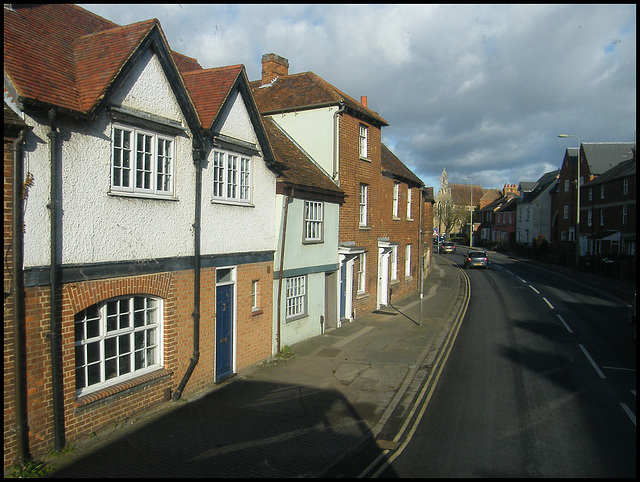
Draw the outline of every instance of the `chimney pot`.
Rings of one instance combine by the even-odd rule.
[[[288,74],[289,63],[287,59],[278,55],[273,53],[271,53],[262,55],[262,86],[271,83],[276,79],[280,77],[287,76]]]
[[[367,107],[367,96],[361,96],[361,104],[365,107]]]

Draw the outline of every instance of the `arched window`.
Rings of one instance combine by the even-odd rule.
[[[162,366],[163,361],[162,354],[163,304],[161,299],[143,295],[113,298],[90,306],[75,315],[75,356],[76,390],[77,395],[88,393],[144,374]]]

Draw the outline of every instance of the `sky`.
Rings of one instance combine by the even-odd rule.
[[[368,106],[390,124],[382,129],[382,142],[437,194],[445,167],[451,183],[480,184],[485,188],[503,188],[504,184],[537,181],[544,173],[560,168],[567,147],[578,147],[576,137],[558,138],[558,133],[576,136],[583,142],[636,142],[636,5],[310,5],[80,4],[84,8],[121,25],[157,18],[172,49],[198,60],[203,69],[243,63],[250,81],[261,78],[261,56],[270,52],[289,59],[289,74],[311,71],[355,99],[367,96]]]

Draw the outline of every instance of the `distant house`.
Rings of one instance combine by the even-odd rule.
[[[634,152],[634,157],[618,164],[585,184],[581,190],[581,235],[585,235],[587,242],[587,249],[586,254],[601,256],[635,255],[636,251],[636,161]]]
[[[546,173],[536,182],[525,186],[522,182],[520,186],[521,195],[517,202],[516,209],[516,239],[517,243],[527,246],[532,246],[536,239],[549,241],[551,237],[551,197],[550,192],[557,184],[558,180],[559,170]]]
[[[505,245],[512,245],[515,241],[515,230],[516,218],[515,213],[517,200],[519,196],[519,192],[516,185],[512,184],[505,184],[501,196],[478,210],[478,220],[479,224],[478,233],[478,244],[484,246],[493,243],[497,243]]]
[[[443,169],[440,180],[440,187],[435,199],[436,203],[434,210],[434,226],[441,235],[450,230],[448,234],[459,233],[469,236],[469,227],[470,213],[483,208],[497,199],[501,196],[500,190],[483,188],[481,184],[468,184],[450,183],[446,169]],[[477,235],[477,230],[480,225],[480,220],[474,215],[474,239]]]
[[[552,204],[551,239],[553,243],[559,243],[558,249],[575,252],[577,212],[577,199],[576,190],[578,153],[580,160],[580,186],[607,171],[621,162],[631,157],[634,143],[583,143],[577,148],[567,148],[564,157],[559,176],[557,190],[552,191]],[[580,255],[584,255],[587,250],[587,243],[586,235],[580,230],[579,251]],[[580,226],[584,226],[586,220],[582,218],[586,211],[580,210]]]
[[[338,184],[345,194],[345,201],[340,208],[339,241],[339,315],[341,320],[351,320],[359,313],[368,312],[388,303],[391,255],[394,236],[383,230],[381,218],[386,212],[381,159],[382,155],[381,128],[388,124],[380,115],[368,108],[365,96],[357,101],[312,72],[289,74],[289,63],[287,59],[272,53],[262,56],[262,78],[251,83],[255,99],[261,114],[270,118]],[[407,271],[414,271],[418,261],[416,248],[411,251],[398,252],[398,264],[409,266]],[[412,242],[414,246],[419,242],[417,225]]]
[[[19,372],[17,363],[5,363],[4,469],[29,452],[35,456],[56,449],[161,401],[199,391],[271,356],[272,350],[273,260],[276,246],[275,205],[277,167],[242,65],[204,71],[197,62],[170,50],[157,19],[120,26],[71,4],[4,6],[5,119],[9,105],[25,125],[8,133],[5,121],[5,162],[7,158],[7,135],[16,145],[15,164],[24,169],[24,199],[12,205],[12,214],[24,212],[23,269],[17,262],[13,274],[25,289],[13,286],[9,314],[5,303],[5,332],[24,333],[5,346],[5,360],[21,357],[27,371]],[[5,247],[18,235],[5,225]]]

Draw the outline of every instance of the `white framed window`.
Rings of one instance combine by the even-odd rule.
[[[259,309],[259,300],[258,296],[259,280],[253,280],[252,283],[251,299],[252,301],[252,310],[254,311]]]
[[[594,188],[590,187],[588,189],[588,200],[591,201],[593,200],[593,189]]]
[[[406,247],[405,252],[405,277],[410,277],[411,275],[411,246],[409,243]]]
[[[358,293],[364,293],[366,290],[366,253],[362,253],[358,255],[358,264],[357,285],[357,289]]]
[[[622,206],[622,218],[621,223],[622,225],[626,225],[627,223],[627,216],[628,218],[627,210],[627,206],[626,204]]]
[[[323,242],[323,220],[324,206],[323,202],[305,201],[305,217],[304,224],[305,228],[304,237],[305,242]]]
[[[604,213],[604,209],[600,209],[600,226],[604,226],[605,224]]]
[[[306,276],[296,276],[298,277],[286,278],[286,319],[288,320],[301,317],[306,314]]]
[[[141,295],[130,296],[114,298],[95,304],[77,313],[74,318],[75,340],[75,352],[76,394],[80,395],[116,384],[159,368],[163,362],[162,350],[163,310],[162,299]]]
[[[361,158],[368,159],[368,128],[366,125],[360,124],[359,129],[359,155]]]
[[[413,219],[412,216],[412,192],[411,188],[408,187],[407,192],[407,219]]]
[[[600,193],[600,199],[604,199],[605,197],[605,185],[603,184],[601,184]]]
[[[564,184],[564,192],[569,192],[570,190],[570,181],[569,179],[565,179]]]
[[[251,161],[250,159],[231,152],[214,150],[213,155],[213,201],[236,202],[246,204],[251,203]]]
[[[399,190],[400,184],[397,182],[394,183],[393,194],[393,218],[397,218],[398,217],[399,205]]]
[[[622,193],[623,195],[627,195],[629,190],[628,188],[629,186],[629,181],[627,177],[626,177],[624,178],[623,179],[623,186]]]
[[[112,130],[111,190],[114,193],[136,194],[154,197],[172,197],[174,193],[174,138],[157,134],[150,131],[118,125],[113,125]]]
[[[364,184],[360,184],[359,191],[359,226],[367,226],[367,207],[368,189],[368,185]]]
[[[593,212],[590,208],[587,212],[588,216],[587,220],[587,224],[590,228],[592,226],[593,220]]]
[[[565,205],[563,211],[563,217],[565,220],[569,218],[569,206],[567,205]]]

